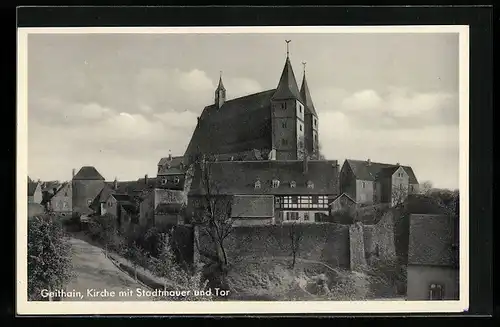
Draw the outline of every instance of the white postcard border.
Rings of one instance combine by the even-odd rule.
[[[16,283],[16,312],[20,315],[112,314],[143,314],[164,315],[211,314],[291,314],[314,313],[320,314],[351,313],[423,313],[462,312],[467,310],[469,305],[469,206],[468,202],[469,188],[468,178],[469,160],[469,27],[460,25],[408,26],[285,26],[263,27],[96,27],[74,28],[18,28],[17,75],[17,166],[16,259],[17,276]],[[29,34],[88,34],[91,33],[127,34],[206,33],[277,33],[281,34],[332,33],[459,33],[460,68],[459,72],[460,114],[460,156],[459,161],[460,217],[460,300],[456,301],[268,301],[177,302],[144,302],[140,301],[120,302],[97,301],[93,302],[33,302],[27,300],[27,205],[25,201],[27,192],[28,145],[27,141],[28,125],[27,115],[28,69],[27,62]]]

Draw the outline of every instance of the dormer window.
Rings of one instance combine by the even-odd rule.
[[[313,189],[314,187],[314,183],[312,181],[308,181],[307,184],[307,188]]]
[[[290,187],[293,188],[297,187],[296,186],[296,182],[295,181],[291,181],[290,183]]]
[[[258,180],[257,180],[254,185],[255,189],[260,189],[261,187],[261,182]]]
[[[173,181],[175,184],[179,184],[180,180],[181,179],[177,176],[175,177],[174,177]]]
[[[165,177],[161,179],[161,184],[163,185],[167,184],[167,180]]]
[[[280,181],[276,179],[273,179],[272,183],[272,187],[274,188],[278,188],[280,184]]]

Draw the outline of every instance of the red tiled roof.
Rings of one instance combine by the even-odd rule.
[[[458,262],[457,248],[453,247],[458,244],[458,219],[444,215],[422,215],[412,214],[410,217],[410,229],[409,238],[408,261],[408,265],[422,265],[445,266],[457,267]]]
[[[346,161],[350,166],[356,178],[360,180],[375,181],[383,169],[390,168],[388,171],[392,169],[397,170],[398,165],[382,163],[362,161],[358,160],[347,159]],[[410,184],[418,184],[418,181],[416,177],[412,168],[408,166],[402,166],[403,168],[409,176],[409,180]]]
[[[338,168],[337,161],[308,161],[308,172],[304,174],[304,165],[303,161],[294,160],[296,161],[235,161],[213,162],[207,164],[213,192],[230,195],[261,194],[323,194],[334,195],[338,194]],[[195,171],[191,187],[190,194],[203,194],[206,190],[202,182],[202,176],[201,171],[198,167]],[[281,182],[278,188],[272,188],[272,179],[277,179]],[[260,188],[255,189],[255,183],[258,179],[261,184]],[[313,182],[313,189],[307,186],[308,181]],[[291,181],[295,181],[295,187],[291,187]]]
[[[96,169],[95,167],[91,166],[83,166],[73,178],[73,180],[105,180],[102,176]]]

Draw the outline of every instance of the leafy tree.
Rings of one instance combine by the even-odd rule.
[[[28,300],[41,300],[41,290],[49,290],[62,289],[72,276],[71,245],[60,224],[50,216],[42,215],[29,218],[28,223]]]

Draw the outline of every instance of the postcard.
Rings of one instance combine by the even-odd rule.
[[[64,314],[230,314],[464,312],[469,304],[468,256],[468,85],[469,49],[468,26],[304,26],[274,26],[264,27],[18,28],[17,295],[17,314],[57,315]]]

